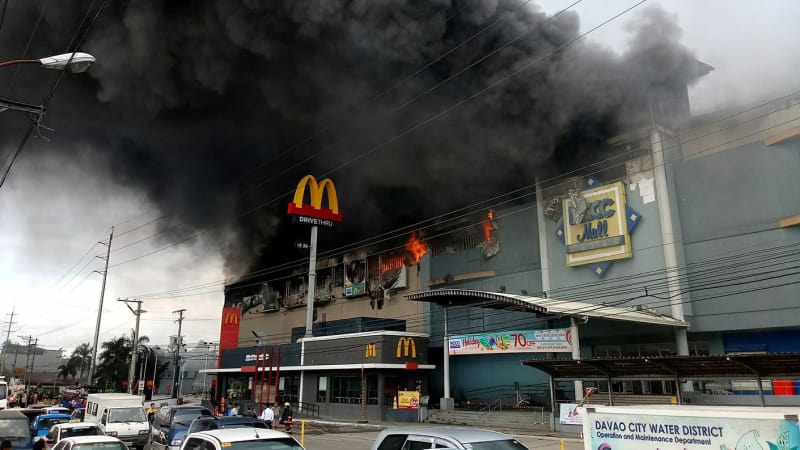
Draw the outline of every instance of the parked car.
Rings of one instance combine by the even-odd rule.
[[[186,434],[187,436],[196,432],[213,430],[218,429],[245,428],[258,428],[267,429],[266,423],[262,420],[256,418],[243,416],[216,417],[212,416],[205,416],[193,420],[190,425]]]
[[[112,436],[102,435],[104,436],[87,436],[66,438],[61,440],[54,446],[53,450],[127,450],[126,445],[120,440]]]
[[[61,440],[67,438],[85,436],[101,436],[106,434],[97,424],[85,422],[70,422],[53,425],[45,436],[47,445],[51,448]]]
[[[197,405],[191,405],[166,406],[161,408],[154,418],[151,429],[149,442],[150,441],[151,450],[178,450],[181,446],[185,435],[192,421],[200,417],[212,417],[213,413],[207,408]]]
[[[524,445],[512,437],[498,432],[474,428],[448,427],[398,427],[396,428],[388,428],[380,432],[372,446],[372,450],[415,450],[435,448],[469,449],[474,450],[529,450]]]
[[[85,408],[77,408],[72,411],[71,416],[73,420],[83,421],[85,416]]]
[[[16,410],[4,410],[0,411],[0,440],[10,440],[13,450],[23,450],[32,448],[31,435],[28,416]]]
[[[234,429],[221,429],[194,433],[187,437],[179,450],[247,450],[258,449],[281,450],[304,450],[300,443],[290,435],[280,431],[264,429],[238,428]]]
[[[45,436],[51,427],[57,424],[70,422],[71,418],[70,414],[41,414],[35,418],[31,430],[32,444],[41,437]]]

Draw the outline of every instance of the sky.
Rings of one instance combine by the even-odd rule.
[[[144,298],[140,333],[148,336],[153,345],[166,345],[170,336],[177,333],[174,310],[187,309],[182,329],[186,342],[218,340],[223,293],[220,284],[211,284],[197,295],[174,298],[139,297],[148,294],[225,280],[221,243],[202,237],[118,266],[113,264],[146,254],[170,242],[162,239],[145,239],[157,230],[150,221],[161,216],[144,194],[115,183],[115,173],[99,173],[80,163],[80,155],[58,156],[36,152],[39,144],[35,138],[26,147],[0,194],[0,313],[8,322],[14,310],[11,341],[27,335],[38,337],[41,347],[70,351],[79,344],[92,341],[102,280],[103,260],[104,246],[94,244],[107,239],[112,226],[116,227],[112,250],[143,239],[143,241],[113,252],[107,281],[100,336],[100,342],[131,331],[135,317],[117,298]],[[800,79],[795,72],[800,65],[800,1],[703,0],[661,1],[661,7],[677,15],[683,34],[682,42],[701,60],[716,69],[690,88],[690,97],[694,113],[737,107],[800,90]],[[580,16],[581,30],[586,31],[637,2],[612,0],[585,0],[573,8]],[[628,44],[624,18],[593,32],[588,38],[618,52],[623,52]],[[548,13],[554,13],[572,2],[548,0],[537,3]],[[0,122],[13,113],[9,111],[0,113]],[[48,135],[58,141],[58,129]],[[92,247],[86,259],[78,259]]]

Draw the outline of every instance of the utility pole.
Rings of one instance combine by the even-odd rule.
[[[38,344],[38,337],[34,339],[33,346],[33,351],[31,361],[30,370],[30,374],[28,379],[29,383],[31,383],[33,374],[34,373],[35,357]]]
[[[24,372],[23,377],[23,384],[27,391],[27,386],[29,378],[29,369],[28,371],[30,361],[31,349],[31,345],[33,341],[33,337],[31,335],[22,338],[26,340],[27,344],[26,359]]]
[[[128,378],[128,393],[133,395],[133,389],[135,370],[139,347],[139,330],[141,313],[146,312],[141,309],[142,301],[134,299],[121,299],[121,298],[116,301],[124,302],[126,306],[135,316],[136,320],[132,345],[131,363],[130,364]],[[137,303],[136,310],[131,307],[129,303]]]
[[[93,386],[94,376],[94,372],[96,368],[96,361],[99,335],[104,297],[109,264],[111,247],[114,232],[114,228],[112,225],[107,246],[107,252],[105,260],[105,270],[102,272],[103,278],[98,309],[97,314],[93,345],[88,378],[88,384]],[[101,244],[106,245],[105,243],[101,242]]]
[[[182,327],[182,323],[186,309],[182,309],[173,311],[173,314],[178,314],[179,318],[177,319],[178,325],[178,333],[176,339],[175,352],[174,359],[175,369],[173,377],[173,381],[172,398],[177,398],[178,394],[178,388],[180,369],[179,361],[180,359],[180,352],[182,345],[182,338],[181,333]]]
[[[10,320],[4,323],[8,323],[7,334],[2,355],[2,362],[0,365],[0,374],[6,374],[6,360],[9,348],[10,342],[10,335],[12,326],[14,323],[15,309],[12,309]]]

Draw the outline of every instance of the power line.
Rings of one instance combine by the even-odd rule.
[[[30,125],[24,134],[16,149],[11,155],[10,160],[6,166],[0,181],[0,190],[8,177],[20,153],[30,138],[34,130],[42,126],[42,117],[40,114],[36,120],[32,120]],[[52,98],[64,77],[70,66],[74,57],[75,53],[73,50],[69,59],[41,103],[42,110],[46,109],[49,102]],[[99,17],[100,13],[104,10],[110,0],[104,0],[97,11],[94,17],[78,40],[77,47],[81,46],[89,32],[93,27]],[[84,17],[84,23],[88,17],[91,11],[91,5]],[[76,32],[76,38],[79,32]]]

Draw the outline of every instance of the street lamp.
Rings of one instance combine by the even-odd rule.
[[[84,72],[96,61],[95,57],[87,53],[79,52],[74,52],[47,57],[39,59],[21,60],[12,60],[0,63],[0,67],[3,67],[20,64],[40,64],[43,68],[62,70],[68,66],[71,72],[76,73]]]
[[[157,370],[158,354],[158,350],[160,350],[160,346],[154,346],[150,348],[154,351],[155,358],[154,359],[153,381],[153,385],[151,389],[151,399],[155,394],[157,390],[156,379]]]

